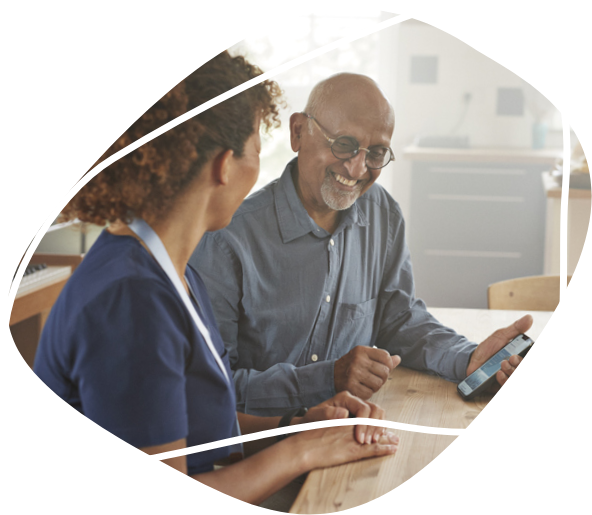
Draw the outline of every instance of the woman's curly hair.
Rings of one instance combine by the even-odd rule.
[[[202,167],[217,151],[232,149],[236,157],[241,157],[247,140],[257,129],[254,122],[260,118],[267,130],[279,126],[279,106],[283,103],[279,86],[275,81],[264,81],[192,118],[152,140],[109,166],[90,181],[64,208],[60,219],[67,220],[77,218],[82,221],[102,225],[119,220],[129,223],[133,217],[141,217],[149,222],[165,214],[178,194],[198,175]],[[157,102],[128,129],[105,153],[99,162],[166,123],[211,99],[261,74],[261,70],[241,56],[232,57],[225,51],[205,64],[186,78]]]

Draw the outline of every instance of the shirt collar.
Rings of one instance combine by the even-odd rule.
[[[278,222],[283,243],[287,243],[310,232],[317,237],[324,237],[329,234],[317,225],[308,214],[297,194],[292,175],[294,168],[297,164],[297,158],[293,158],[286,167],[278,183],[275,193],[275,205]],[[362,226],[368,225],[367,219],[356,201],[353,206],[343,212],[342,220],[333,235],[337,234],[349,226],[355,224]]]

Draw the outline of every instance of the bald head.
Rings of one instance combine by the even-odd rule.
[[[360,116],[377,117],[383,118],[394,125],[394,109],[376,82],[368,76],[351,73],[340,73],[331,76],[317,84],[311,92],[304,112],[316,117],[322,117],[322,114],[328,111],[335,112],[347,112],[356,117]]]
[[[367,76],[348,73],[341,73],[332,76],[316,85],[310,94],[305,113],[294,113],[290,118],[290,138],[292,150],[298,153],[296,173],[293,177],[298,195],[307,211],[317,224],[329,231],[334,230],[339,219],[337,212],[347,209],[374,184],[383,167],[394,157],[390,147],[394,126],[394,110],[379,86]]]

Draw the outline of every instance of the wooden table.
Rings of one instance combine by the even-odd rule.
[[[399,430],[391,430],[401,438],[398,452],[393,456],[368,460],[314,471],[310,473],[290,511],[292,513],[328,513],[348,509],[368,502],[392,490],[414,475],[441,453],[456,437],[421,433]],[[469,402],[462,401],[456,391],[456,385],[439,378],[401,367],[394,370],[384,387],[371,398],[386,410],[386,420],[436,427],[455,428],[466,428],[485,406],[491,397],[485,394]],[[497,329],[509,325],[527,312],[515,311],[480,310],[434,308],[429,311],[444,324],[453,328],[473,341],[480,342]],[[528,333],[535,341],[553,313],[547,312],[532,312],[535,324]]]

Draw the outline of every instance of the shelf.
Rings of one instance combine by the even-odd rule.
[[[420,161],[476,163],[484,162],[499,163],[526,164],[544,164],[551,166],[555,164],[556,160],[562,158],[562,149],[546,149],[536,150],[528,148],[506,148],[492,147],[470,148],[448,148],[420,147],[413,145],[404,148],[403,155],[405,159]]]

